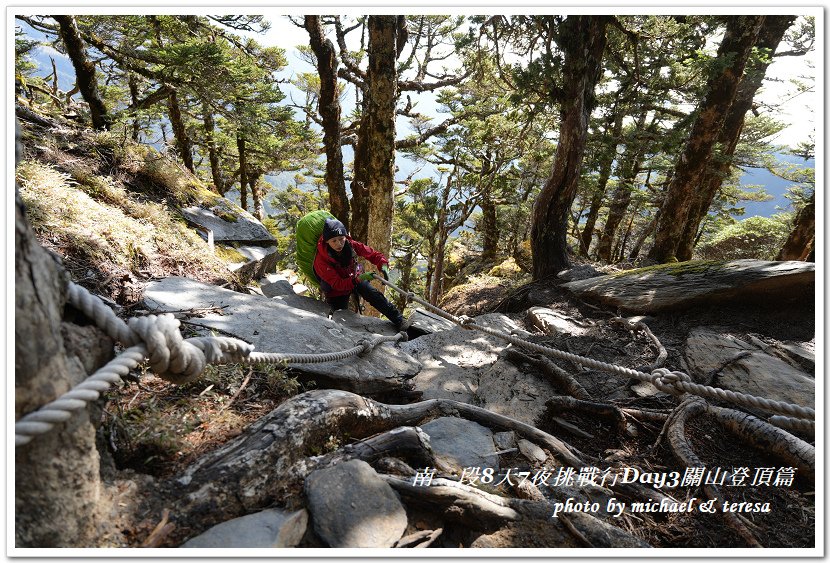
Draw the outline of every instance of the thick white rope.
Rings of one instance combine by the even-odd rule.
[[[529,342],[512,335],[476,324],[471,318],[465,316],[457,317],[398,287],[388,281],[376,276],[381,283],[406,296],[407,300],[416,301],[442,317],[465,328],[479,331],[500,338],[520,347],[549,356],[581,364],[587,367],[651,383],[660,390],[675,395],[690,393],[701,397],[728,401],[742,406],[760,408],[767,411],[790,416],[784,417],[771,417],[778,423],[789,424],[791,428],[815,431],[815,410],[808,407],[694,383],[689,375],[683,372],[659,368],[647,373],[566,352],[553,348]]]
[[[21,417],[15,424],[15,446],[29,443],[36,436],[48,432],[58,424],[68,420],[74,412],[83,408],[90,402],[97,400],[100,394],[148,358],[153,372],[160,377],[177,384],[184,384],[196,380],[208,364],[241,363],[291,363],[302,364],[340,361],[356,355],[369,353],[377,345],[384,342],[395,342],[406,338],[405,333],[365,339],[356,346],[340,352],[309,354],[253,353],[254,346],[236,338],[222,337],[196,337],[184,339],[179,331],[180,323],[172,314],[154,315],[132,318],[126,324],[99,298],[80,286],[70,282],[68,289],[68,301],[111,337],[129,348],[72,389],[46,405]]]

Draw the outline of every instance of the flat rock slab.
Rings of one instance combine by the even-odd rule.
[[[292,284],[286,279],[278,279],[274,281],[267,283],[260,282],[260,287],[264,295],[270,298],[287,295],[295,294]]]
[[[206,313],[203,317],[191,319],[189,325],[202,327],[206,333],[216,328],[221,334],[234,336],[254,345],[256,351],[278,353],[323,353],[343,351],[354,346],[366,336],[319,315],[289,306],[274,299],[240,293],[179,277],[172,277],[146,285],[144,301],[149,310],[160,312],[196,308],[221,308],[221,313]],[[401,388],[403,380],[416,374],[420,369],[420,364],[406,352],[391,344],[381,344],[365,357],[354,356],[341,361],[311,364],[288,364],[294,369],[321,377],[327,385],[360,394],[373,394]]]
[[[384,317],[381,318],[358,314],[350,310],[339,310],[332,313],[332,319],[339,324],[357,332],[362,332],[390,336],[399,333],[391,322]]]
[[[276,240],[262,223],[251,214],[228,200],[222,198],[219,203],[208,209],[196,206],[181,209],[182,213],[189,222],[194,223],[212,231],[214,242],[238,242],[250,244],[274,244]]]
[[[278,303],[281,303],[290,307],[302,310],[328,319],[331,309],[331,305],[323,301],[311,297],[303,296],[293,293],[289,294],[276,296],[271,299]]]
[[[437,458],[455,468],[460,476],[463,469],[468,467],[493,468],[496,472],[499,468],[499,462],[492,431],[476,422],[454,417],[441,417],[432,420],[420,426],[422,430],[430,436],[430,444]]]
[[[304,510],[288,512],[277,509],[268,509],[224,522],[212,527],[200,535],[189,540],[179,547],[186,548],[277,548],[294,547],[300,543],[307,529],[308,513]]]
[[[425,309],[417,308],[411,315],[409,319],[410,328],[418,334],[429,334],[446,330],[450,330],[457,327],[456,324]]]
[[[248,260],[242,262],[232,263],[228,265],[229,269],[245,279],[252,280],[260,277],[266,272],[274,269],[280,257],[275,246],[267,246],[269,247],[245,245],[234,249]]]
[[[798,300],[813,302],[815,292],[815,264],[806,262],[792,261],[773,262],[756,260],[737,260],[728,262],[720,261],[693,261],[655,266],[566,283],[561,286],[582,298],[618,308],[626,312],[645,313],[684,309],[695,305],[731,302],[768,303],[772,300],[788,303]]]
[[[687,340],[685,352],[689,367],[697,380],[705,376],[742,352],[747,352],[748,356],[731,362],[718,373],[712,386],[775,400],[783,401],[811,408],[815,408],[815,381],[809,374],[778,358],[768,355],[751,344],[733,336],[720,334],[708,329],[700,328],[691,331]]]
[[[312,472],[305,481],[305,490],[315,532],[329,547],[348,548],[391,547],[401,538],[407,527],[407,516],[404,508],[391,486],[381,479],[370,465],[361,460],[353,460]]]
[[[475,394],[476,404],[498,414],[510,417],[525,423],[535,426],[539,418],[547,409],[545,402],[552,396],[560,394],[550,382],[534,375],[534,370],[523,369],[504,359],[499,359],[495,363],[481,371]]]
[[[494,363],[500,354],[509,344],[505,340],[476,331],[456,326],[452,329],[428,334],[400,345],[401,349],[419,361],[424,366],[414,379],[415,389],[423,393],[423,399],[441,398],[470,403],[476,395],[481,370]],[[502,314],[489,314],[474,318],[477,324],[506,332],[515,331],[521,334],[527,334],[514,321]]]
[[[555,310],[544,307],[535,306],[530,308],[527,312],[527,317],[529,322],[547,334],[561,334],[577,336],[582,336],[588,332],[588,328],[581,326],[569,317]]]

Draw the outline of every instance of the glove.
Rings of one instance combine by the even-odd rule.
[[[369,272],[365,272],[357,276],[358,281],[370,281],[375,278],[374,277],[374,273]]]
[[[382,266],[384,267],[381,267],[380,272],[384,279],[387,281],[389,280],[389,275],[388,270],[386,266]]]

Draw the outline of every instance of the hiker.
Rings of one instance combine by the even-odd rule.
[[[369,283],[375,274],[370,273],[358,273],[358,266],[355,260],[356,256],[364,257],[377,268],[388,281],[387,259],[384,255],[370,247],[350,238],[343,223],[333,218],[326,218],[317,246],[317,252],[313,264],[313,269],[327,302],[331,304],[334,311],[348,308],[348,299],[352,292],[356,292],[391,321],[397,330],[403,330],[404,318],[395,306],[386,299],[384,295]]]

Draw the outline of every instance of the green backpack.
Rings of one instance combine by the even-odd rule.
[[[307,214],[298,222],[296,230],[296,262],[300,271],[314,287],[319,287],[319,283],[313,269],[313,265],[316,254],[318,242],[323,230],[325,220],[329,218],[336,219],[329,211],[323,210],[318,210]]]

